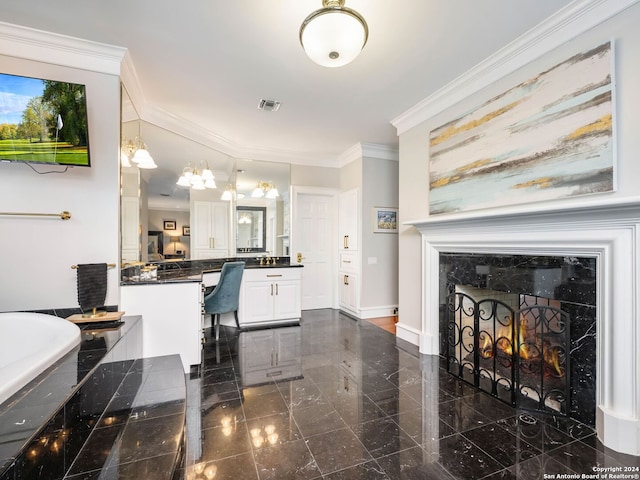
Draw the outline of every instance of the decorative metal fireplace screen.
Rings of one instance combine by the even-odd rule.
[[[499,399],[519,408],[557,414],[568,415],[570,406],[569,329],[569,315],[560,309],[560,301],[530,295],[509,293],[468,286],[456,285],[454,291],[447,296],[447,365],[448,371]]]

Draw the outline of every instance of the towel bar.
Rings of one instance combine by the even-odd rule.
[[[0,215],[5,216],[33,216],[54,217],[59,217],[63,220],[70,220],[71,216],[70,212],[64,211],[58,214],[44,213],[37,213],[15,212],[0,212]]]
[[[108,266],[106,267],[111,268],[115,268],[116,266],[116,264],[112,263],[106,265]],[[71,268],[73,269],[77,269],[78,267],[78,265],[72,265]]]

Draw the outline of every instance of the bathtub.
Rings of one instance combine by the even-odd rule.
[[[10,312],[0,314],[0,405],[9,398],[63,356],[79,344],[81,336],[78,326],[64,319],[50,315],[34,313]]]

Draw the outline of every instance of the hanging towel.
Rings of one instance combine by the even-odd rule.
[[[103,307],[106,299],[107,281],[107,263],[100,263],[98,264],[79,264],[77,268],[77,280],[78,302],[83,311],[88,311],[97,308]]]

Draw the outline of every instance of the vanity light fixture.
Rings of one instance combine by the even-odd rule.
[[[356,11],[344,6],[346,0],[322,0],[323,7],[307,16],[300,27],[299,38],[301,44],[306,53],[313,62],[326,67],[340,67],[352,62],[360,53],[366,44],[368,37],[368,26],[364,18]]]
[[[278,190],[273,182],[266,182],[258,181],[256,188],[253,191],[251,195],[252,198],[261,198],[263,197],[271,199],[278,198],[279,194]]]
[[[131,162],[132,162],[142,169],[154,169],[158,167],[149,153],[145,144],[141,137],[137,136],[134,140],[123,141],[121,148],[121,163],[123,167],[131,166]]]
[[[184,168],[181,175],[176,183],[177,185],[191,188],[195,190],[213,189],[217,188],[212,171],[209,168],[208,163],[204,168],[202,163],[200,168],[196,167],[192,168],[190,164]]]
[[[225,190],[221,196],[221,200],[224,201],[231,201],[235,199],[240,199],[244,198],[244,194],[240,193],[237,193],[237,192],[235,188],[232,184],[227,184]]]

